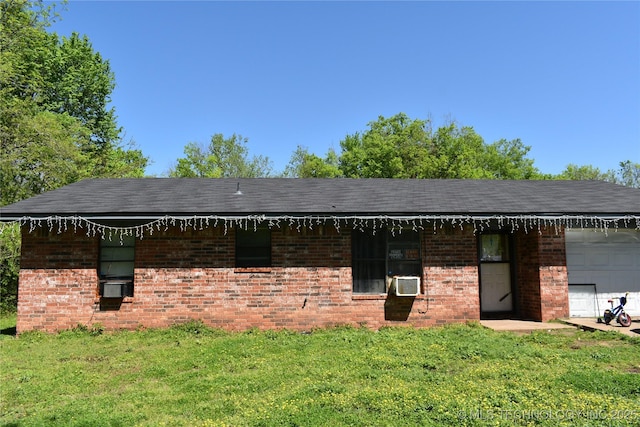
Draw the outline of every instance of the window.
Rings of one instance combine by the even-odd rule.
[[[386,290],[386,260],[385,256],[386,246],[386,233],[379,231],[375,234],[368,232],[361,232],[354,230],[352,240],[352,262],[353,292],[358,293],[384,293]]]
[[[271,230],[265,227],[256,230],[250,229],[251,230],[236,229],[236,267],[267,267],[271,266]]]
[[[100,239],[100,259],[99,263],[100,293],[103,296],[112,296],[116,297],[133,296],[134,261],[135,247],[135,236],[116,236],[112,240],[106,239]]]
[[[419,232],[405,229],[401,231],[395,230],[394,232],[381,230],[374,234],[369,230],[362,232],[354,230],[352,236],[352,259],[353,293],[365,293],[378,294],[387,292],[387,278],[395,276],[416,276],[421,277],[422,269]]]
[[[508,236],[504,234],[483,234],[481,237],[481,262],[509,262],[509,253]]]

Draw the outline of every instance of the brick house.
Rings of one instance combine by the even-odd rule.
[[[109,329],[164,326],[197,318],[211,326],[235,331],[254,327],[302,330],[337,324],[365,325],[375,328],[387,325],[425,326],[494,317],[508,317],[545,321],[569,315],[568,280],[565,238],[566,229],[596,228],[604,232],[619,228],[640,229],[640,190],[594,181],[395,180],[391,179],[191,179],[153,178],[145,179],[97,179],[83,181],[1,208],[1,222],[21,221],[22,244],[17,330],[53,330],[98,323]]]

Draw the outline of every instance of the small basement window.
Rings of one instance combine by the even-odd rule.
[[[135,236],[124,236],[118,236],[110,240],[105,238],[100,240],[100,259],[99,266],[100,288],[100,296],[107,298],[116,298],[128,296],[133,296],[134,263],[135,249]]]
[[[247,230],[240,229],[236,229],[236,267],[271,267],[271,230],[265,227],[260,227],[255,230],[251,229]]]

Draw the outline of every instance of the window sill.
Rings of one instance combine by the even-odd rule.
[[[235,268],[234,269],[234,273],[271,273],[273,268],[269,267],[237,267]]]
[[[385,294],[353,294],[352,296],[352,300],[384,300],[388,298],[388,294],[384,293]]]
[[[407,298],[411,298],[415,300],[419,300],[426,299],[426,295],[422,294],[422,293],[416,296],[396,296],[392,294],[388,294],[353,294],[351,299],[354,301],[378,300],[386,300],[390,298],[401,298],[399,299]]]
[[[98,297],[94,299],[94,304],[98,305],[99,304],[111,301],[124,304],[133,303],[134,301],[134,297],[126,296],[128,297],[116,298],[110,298]]]

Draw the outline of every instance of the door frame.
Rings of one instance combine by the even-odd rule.
[[[478,233],[477,240],[478,274],[479,292],[479,301],[480,319],[487,319],[513,318],[517,311],[517,293],[515,259],[516,261],[514,234],[505,231],[491,230]],[[482,264],[495,264],[497,263],[509,265],[509,272],[511,300],[512,300],[511,309],[507,311],[484,311],[482,301]],[[482,237],[487,235],[499,235],[504,237],[508,246],[506,253],[508,257],[508,261],[483,261],[482,248]]]

